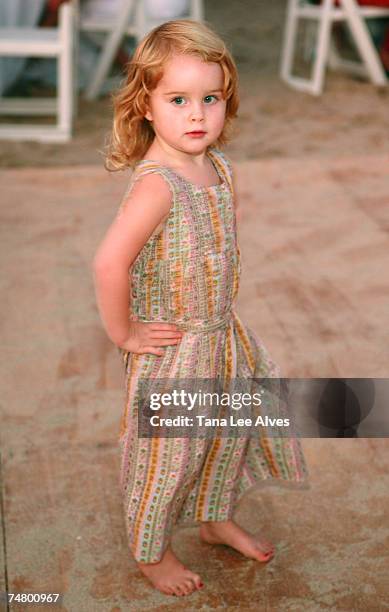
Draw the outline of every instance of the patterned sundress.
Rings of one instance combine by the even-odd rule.
[[[140,380],[162,378],[220,378],[226,380],[236,377],[280,378],[280,373],[260,339],[240,319],[233,307],[238,290],[240,273],[240,253],[237,239],[231,163],[219,148],[212,147],[206,152],[217,172],[221,183],[206,187],[196,185],[169,168],[145,158],[136,164],[119,212],[136,181],[148,173],[158,173],[166,180],[172,194],[171,210],[160,233],[152,235],[134,261],[130,271],[131,284],[129,317],[134,320],[176,323],[185,332],[179,344],[164,347],[164,356],[131,353],[120,349],[125,366],[127,389],[119,436],[121,459],[120,483],[129,545],[135,560],[145,563],[159,562],[169,542],[173,526],[196,524],[201,521],[224,521],[230,519],[242,495],[259,483],[272,481],[306,487],[309,479],[305,460],[298,438],[257,437],[169,438],[142,438],[137,435]]]

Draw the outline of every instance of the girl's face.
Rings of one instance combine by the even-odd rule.
[[[226,108],[226,102],[222,97],[223,73],[219,63],[205,62],[199,58],[188,55],[173,55],[171,59],[165,64],[163,76],[155,89],[151,93],[147,112],[145,118],[152,122],[157,141],[164,151],[173,153],[177,151],[194,155],[204,152],[208,146],[214,143],[221,133],[224,125]]]

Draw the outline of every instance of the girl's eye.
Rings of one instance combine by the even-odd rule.
[[[181,106],[185,103],[185,98],[181,96],[177,96],[171,100],[174,104],[174,105]],[[208,104],[218,100],[217,96],[213,95],[209,95],[204,98],[205,103]]]

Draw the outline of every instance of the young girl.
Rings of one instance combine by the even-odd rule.
[[[256,483],[268,480],[306,482],[307,470],[298,440],[262,436],[225,438],[139,438],[137,423],[141,379],[188,378],[278,377],[280,373],[257,336],[244,325],[232,307],[239,286],[240,256],[236,233],[234,184],[231,163],[219,147],[227,141],[230,125],[238,110],[237,69],[223,41],[206,25],[191,20],[175,20],[155,28],[140,43],[128,67],[127,82],[116,96],[114,122],[107,167],[114,170],[134,168],[128,189],[114,221],[95,256],[94,271],[98,306],[107,334],[122,352],[126,370],[127,398],[120,429],[121,469],[120,480],[129,545],[139,568],[157,589],[167,594],[186,595],[203,586],[202,578],[179,562],[169,543],[174,525],[201,523],[200,536],[205,542],[226,544],[263,563],[273,558],[274,544],[252,536],[233,520],[232,515],[241,496]]]

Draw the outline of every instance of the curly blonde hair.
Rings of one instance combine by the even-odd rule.
[[[122,170],[135,165],[144,155],[154,139],[154,130],[145,116],[150,94],[156,87],[163,75],[163,67],[174,53],[193,55],[206,62],[216,62],[221,66],[224,78],[223,89],[223,97],[226,101],[226,111],[224,127],[215,144],[224,145],[230,140],[232,121],[237,115],[239,103],[237,70],[233,59],[225,44],[217,34],[206,24],[192,20],[183,19],[166,22],[155,28],[141,41],[128,65],[128,72],[123,85],[113,97],[114,114],[113,127],[108,141],[105,168],[110,171]]]

